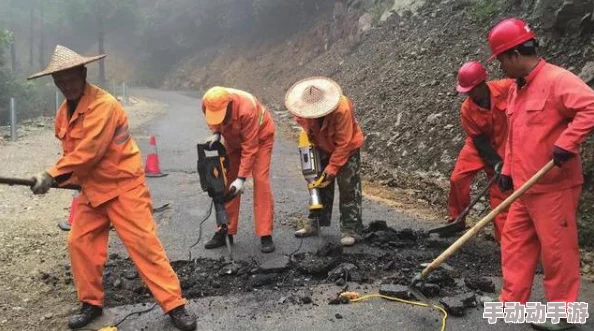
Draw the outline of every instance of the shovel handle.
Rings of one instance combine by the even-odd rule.
[[[36,182],[32,179],[14,178],[4,177],[0,177],[0,184],[11,185],[9,186],[15,185],[32,187],[35,183]],[[57,184],[52,184],[51,188],[64,189],[72,190],[76,190],[80,191],[81,189],[80,185],[69,184],[61,186]]]
[[[432,271],[436,269],[448,258],[460,249],[467,241],[481,230],[485,226],[489,223],[501,212],[508,207],[518,198],[549,172],[554,166],[554,162],[551,160],[516,191],[515,191],[497,207],[488,214],[443,252],[421,272],[421,277],[424,278]]]

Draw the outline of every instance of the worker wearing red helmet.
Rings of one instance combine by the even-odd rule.
[[[483,169],[489,179],[500,172],[505,147],[507,132],[507,121],[505,113],[507,105],[508,90],[514,80],[507,79],[486,82],[487,73],[483,66],[477,61],[472,61],[464,64],[458,71],[458,78],[457,91],[469,95],[462,104],[461,111],[461,124],[467,136],[464,146],[460,152],[450,179],[450,189],[448,203],[450,222],[454,221],[470,203],[470,186],[475,175]],[[507,196],[496,185],[492,185],[489,191],[490,203],[492,208],[497,207]],[[498,242],[507,215],[506,211],[499,214],[495,220],[495,237]],[[459,230],[466,229],[465,223],[461,221]]]
[[[488,40],[492,55],[490,60],[497,58],[503,71],[517,82],[511,88],[508,103],[508,137],[502,173],[499,184],[503,191],[520,187],[552,159],[557,166],[511,205],[501,239],[503,283],[499,301],[526,303],[530,296],[535,269],[540,257],[544,270],[544,284],[546,297],[549,302],[576,302],[578,298],[580,278],[580,263],[576,219],[576,214],[583,181],[581,162],[579,152],[581,143],[594,127],[594,91],[575,75],[564,69],[548,63],[536,55],[537,43],[533,32],[523,20],[513,18],[500,21],[489,33]],[[563,319],[559,324],[546,323],[532,326],[540,330],[566,330],[573,327]]]

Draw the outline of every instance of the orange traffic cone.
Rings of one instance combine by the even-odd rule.
[[[147,156],[145,167],[145,175],[148,177],[160,177],[167,176],[167,174],[162,173],[160,167],[159,163],[159,159],[156,144],[156,138],[152,135],[149,140],[149,144],[151,148],[151,152]]]

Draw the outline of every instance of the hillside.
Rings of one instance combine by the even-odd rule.
[[[456,71],[464,61],[476,59],[484,63],[488,55],[486,36],[491,26],[504,17],[515,16],[526,18],[536,30],[542,46],[541,53],[548,61],[565,67],[589,81],[592,77],[584,68],[592,65],[594,49],[592,14],[594,5],[591,1],[504,1],[434,0],[421,3],[417,1],[396,1],[392,11],[382,11],[387,1],[335,1],[334,11],[321,14],[312,27],[281,42],[270,42],[259,40],[237,42],[230,40],[226,44],[203,50],[191,57],[169,75],[165,83],[166,87],[202,90],[212,85],[219,84],[245,89],[257,95],[273,110],[279,112],[279,120],[292,125],[291,118],[284,113],[283,98],[288,87],[297,80],[310,75],[327,75],[336,79],[355,103],[357,116],[366,136],[365,172],[369,179],[394,187],[413,189],[417,197],[439,207],[444,207],[448,186],[448,178],[465,136],[459,124],[459,108],[463,97],[455,93]],[[584,225],[591,224],[594,186],[592,178],[594,162],[592,142],[583,145],[585,185],[581,214]],[[592,232],[581,230],[582,243],[594,244]],[[491,78],[501,77],[501,73],[494,62],[488,67]],[[383,23],[378,18],[386,18],[391,13]]]

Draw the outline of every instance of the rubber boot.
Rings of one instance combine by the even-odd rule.
[[[78,329],[83,327],[87,325],[93,321],[93,320],[102,315],[103,310],[102,307],[91,305],[87,303],[83,303],[80,312],[70,317],[68,323],[68,327],[71,329]]]
[[[315,219],[307,219],[304,223],[302,228],[298,230],[294,233],[295,237],[301,238],[306,237],[313,236],[317,235],[319,230],[318,225],[318,224]]]
[[[212,239],[208,241],[205,245],[205,249],[212,249],[226,246],[225,237],[225,233],[222,231],[216,231]],[[233,244],[233,237],[232,235],[228,235],[230,243]]]
[[[264,253],[270,253],[274,251],[275,250],[275,246],[273,242],[272,238],[269,234],[269,236],[265,236],[261,237],[261,251]]]
[[[536,330],[549,331],[557,331],[570,330],[575,328],[575,325],[567,322],[566,319],[561,319],[558,324],[554,324],[549,320],[548,320],[544,323],[541,324],[531,323],[532,328]]]
[[[196,330],[197,325],[195,317],[189,315],[186,310],[184,305],[175,308],[169,312],[169,315],[173,325],[175,327],[179,330],[186,331],[191,331]]]
[[[351,233],[345,232],[346,233],[342,233],[341,241],[341,245],[344,246],[352,246],[354,245],[356,241],[355,236],[354,237]]]

